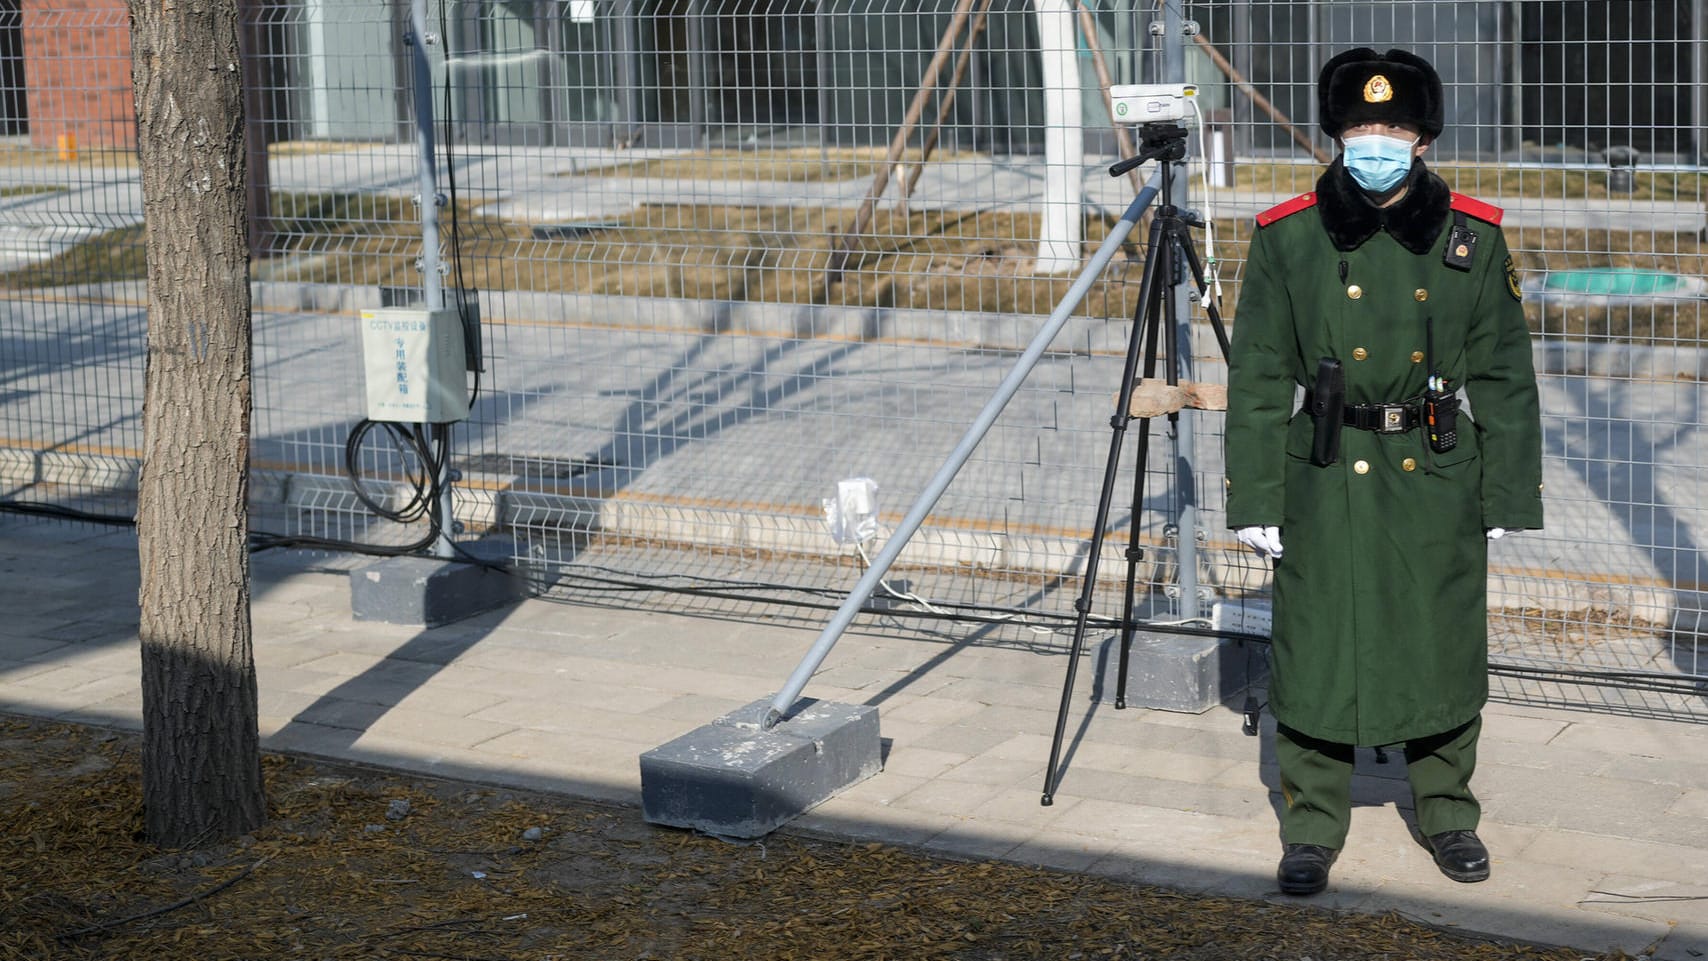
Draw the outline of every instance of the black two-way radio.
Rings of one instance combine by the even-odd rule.
[[[1433,319],[1426,317],[1426,364],[1428,371],[1428,380],[1423,397],[1424,424],[1430,448],[1434,453],[1443,453],[1453,450],[1457,443],[1456,421],[1459,401],[1456,389],[1439,371],[1435,364],[1433,345]]]

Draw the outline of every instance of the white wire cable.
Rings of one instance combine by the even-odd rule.
[[[1209,307],[1208,298],[1213,295],[1215,304],[1219,306],[1224,296],[1219,274],[1219,261],[1217,257],[1214,239],[1214,212],[1212,176],[1208,148],[1209,130],[1205,117],[1198,104],[1196,97],[1187,98],[1192,111],[1197,117],[1199,133],[1199,144],[1204,173],[1205,248],[1204,269],[1207,282],[1207,289],[1204,305]]]
[[[895,599],[915,604],[922,608],[927,612],[940,615],[945,613],[914,593],[895,590],[887,581],[880,580],[878,585],[886,594]],[[1056,629],[1029,624],[1024,626],[1032,633],[1040,635],[1052,635],[1057,633]],[[866,567],[870,567],[871,561],[864,549],[864,541],[854,544],[856,552]],[[1011,613],[1004,613],[989,618],[994,621],[1006,621],[1014,619],[1015,615]]]
[[[889,585],[887,581],[880,579],[878,585],[884,592],[895,599],[910,602],[918,605],[928,612],[935,614],[944,614],[941,610],[933,606],[926,600],[909,592],[899,591]],[[871,561],[864,549],[864,541],[855,543],[855,548],[865,567],[870,568]]]

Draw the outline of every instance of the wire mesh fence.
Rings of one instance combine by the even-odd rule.
[[[313,537],[395,549],[417,544],[423,525],[384,519],[432,486],[407,435],[365,433],[363,312],[429,302],[441,288],[478,333],[471,414],[447,434],[458,541],[499,534],[568,592],[666,591],[681,604],[816,619],[846,593],[1078,276],[1143,181],[1104,173],[1139,133],[1110,121],[1109,85],[1173,80],[1197,85],[1190,156],[1175,199],[1208,215],[1200,252],[1219,266],[1223,314],[1237,326],[1240,270],[1255,213],[1311,187],[1336,146],[1316,128],[1316,69],[1341,48],[1404,46],[1428,56],[1445,80],[1447,128],[1426,158],[1453,188],[1500,206],[1521,273],[1543,398],[1547,527],[1491,547],[1490,635],[1505,695],[1700,717],[1704,480],[1701,307],[1705,291],[1701,15],[1698,2],[1072,2],[1068,0],[468,0],[417,5],[250,0],[242,6],[255,301],[252,527],[283,541]],[[1087,561],[1110,447],[1122,450],[1094,605],[1100,624],[1119,615],[1129,569],[1146,620],[1191,628],[1267,595],[1267,571],[1224,530],[1220,413],[1191,408],[1118,438],[1109,426],[1148,254],[1141,231],[1121,247],[910,543],[872,604],[911,628],[1063,648]],[[49,505],[120,517],[132,511],[141,437],[146,303],[123,0],[0,4],[0,477],[7,506]],[[1224,383],[1225,364],[1202,310],[1190,308],[1176,354],[1156,352],[1190,381]],[[835,537],[825,501],[856,526],[870,508],[875,535]]]

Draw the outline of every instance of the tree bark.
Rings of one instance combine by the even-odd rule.
[[[137,517],[141,578],[144,825],[150,840],[167,847],[192,847],[253,830],[264,820],[250,613],[246,507],[251,386],[250,302],[242,88],[235,0],[131,0],[133,73],[146,226],[148,317],[143,459]]]

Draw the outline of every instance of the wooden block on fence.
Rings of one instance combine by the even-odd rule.
[[[1129,412],[1131,416],[1146,418],[1161,416],[1187,408],[1206,410],[1227,410],[1227,389],[1225,385],[1185,381],[1173,386],[1158,379],[1141,379],[1135,387],[1131,397]]]

